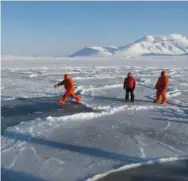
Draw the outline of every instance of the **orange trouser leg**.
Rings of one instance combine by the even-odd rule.
[[[161,94],[162,99],[161,104],[166,104],[167,103],[167,99],[166,92]]]
[[[75,99],[77,103],[80,103],[81,102],[81,98],[74,93],[73,93],[69,96],[72,96],[70,97]]]
[[[159,103],[160,103],[161,97],[161,92],[158,90],[157,89],[156,96],[156,100],[155,98],[154,102]]]
[[[66,91],[62,98],[63,99],[59,100],[60,105],[61,104],[64,104],[67,100],[70,94],[67,92]]]

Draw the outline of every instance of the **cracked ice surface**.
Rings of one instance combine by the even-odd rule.
[[[4,180],[18,180],[21,178],[24,180],[76,181],[85,180],[97,174],[100,174],[121,166],[135,163],[139,163],[161,157],[165,157],[188,156],[188,63],[186,58],[178,57],[145,57],[134,59],[87,59],[70,59],[66,58],[58,59],[41,59],[21,60],[13,59],[2,61],[2,121],[6,122],[6,120],[16,121],[16,125],[5,127],[1,136],[2,174]],[[69,72],[75,81],[77,93],[79,93],[83,100],[83,107],[77,112],[73,112],[65,115],[65,111],[53,117],[50,110],[45,111],[45,105],[41,114],[40,105],[36,110],[35,118],[27,114],[19,113],[24,115],[21,121],[18,114],[18,120],[13,116],[4,113],[6,106],[13,110],[18,108],[18,104],[12,104],[15,98],[22,97],[25,102],[25,106],[34,102],[34,97],[38,97],[38,102],[43,101],[41,97],[52,97],[50,104],[58,100],[54,97],[63,94],[63,88],[53,89],[53,85],[58,81],[62,79],[65,72]],[[152,103],[155,93],[154,85],[162,69],[166,69],[170,79],[170,85],[168,91],[169,104],[164,106],[156,105]],[[136,100],[134,104],[130,103],[124,104],[124,90],[122,90],[122,85],[124,77],[130,70],[137,79],[137,87],[135,92]],[[68,108],[74,110],[73,106]]]

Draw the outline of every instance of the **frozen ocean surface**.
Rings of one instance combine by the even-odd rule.
[[[10,57],[2,60],[1,74],[2,78],[1,87],[1,121],[2,125],[1,144],[1,163],[2,179],[6,181],[16,180],[73,181],[80,181],[102,179],[112,180],[117,177],[119,181],[126,176],[133,180],[140,179],[156,180],[160,178],[165,180],[167,170],[174,175],[174,179],[187,180],[188,132],[188,56],[177,57],[149,57],[125,58],[46,58]],[[58,105],[57,101],[64,92],[63,88],[54,89],[53,85],[63,78],[64,73],[70,73],[76,83],[76,92],[83,98],[83,102],[80,106],[69,100],[66,105]],[[167,71],[170,81],[168,92],[168,105],[157,105],[152,102],[155,96],[155,91],[154,87],[158,77],[163,69]],[[137,78],[137,87],[135,91],[136,103],[124,103],[123,80],[129,71]],[[161,178],[156,173],[156,168],[161,171]],[[142,165],[148,162],[153,162],[149,165]],[[114,174],[114,169],[119,169],[119,171]],[[140,167],[132,168],[135,164]]]

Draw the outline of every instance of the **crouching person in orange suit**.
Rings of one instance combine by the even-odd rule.
[[[76,101],[76,103],[81,103],[81,98],[74,93],[75,90],[74,83],[71,77],[69,76],[71,75],[65,74],[64,76],[64,80],[54,85],[54,88],[56,88],[56,87],[64,85],[64,87],[66,90],[66,91],[61,100],[59,100],[60,105],[61,104],[65,104],[65,103],[70,95],[71,98],[74,98]]]
[[[168,88],[169,82],[169,80],[165,71],[163,71],[162,70],[161,75],[158,80],[155,87],[157,90],[156,95],[156,99],[153,101],[160,104],[165,104],[167,103],[167,99],[166,94]]]

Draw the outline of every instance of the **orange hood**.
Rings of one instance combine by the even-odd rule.
[[[167,73],[164,71],[162,71],[161,74],[161,76],[167,76]]]

